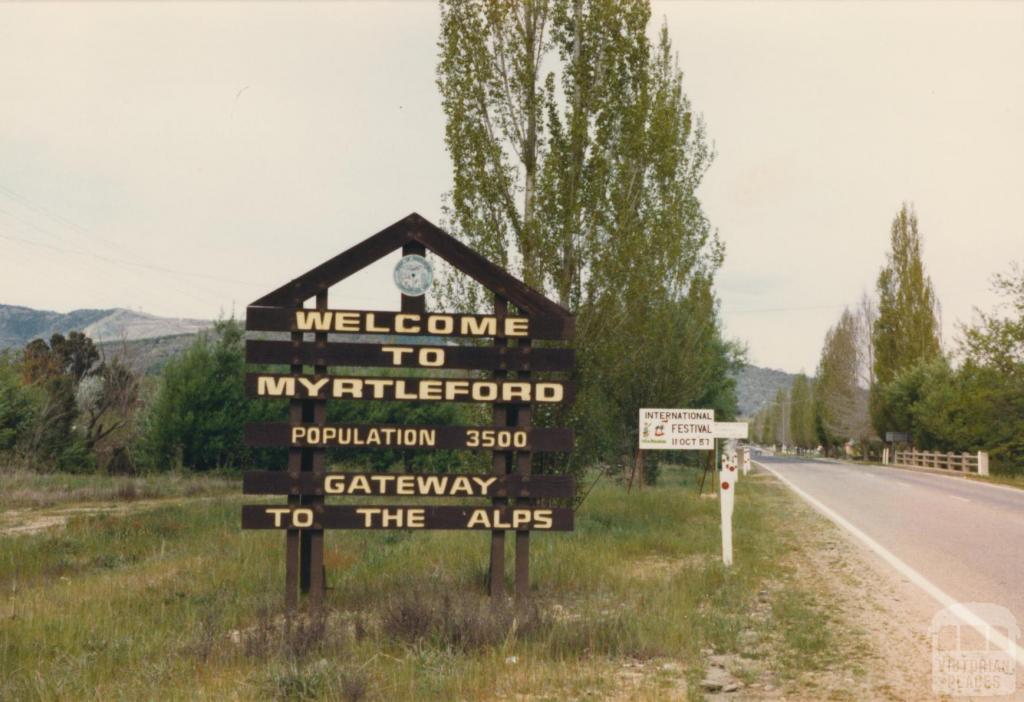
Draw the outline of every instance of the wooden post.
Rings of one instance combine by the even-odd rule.
[[[301,532],[295,529],[287,529],[286,537],[285,602],[287,612],[293,613],[298,603],[300,572],[301,542]],[[288,453],[288,472],[293,484],[297,485],[302,466],[303,448],[290,447]],[[294,425],[303,421],[303,400],[294,399],[289,402],[289,422]],[[289,507],[301,505],[302,498],[298,493],[289,493],[288,498]],[[303,336],[302,332],[292,332],[291,341],[294,348],[298,348],[302,344]],[[301,364],[293,364],[289,367],[292,373],[301,373],[303,369]],[[302,307],[303,301],[297,298],[292,301],[295,308]]]
[[[638,448],[634,457],[634,461],[630,471],[627,483],[627,494],[631,493],[631,490],[635,479],[636,479],[641,458],[642,450]]]
[[[704,469],[699,483],[699,487],[698,494],[702,496],[702,492],[709,469],[709,462],[711,459],[711,454],[705,452],[705,456]]]
[[[299,572],[300,584],[300,592],[307,595],[310,589],[311,581],[312,531],[303,528],[300,532],[300,568]],[[301,464],[300,473],[312,471],[313,455],[311,448],[301,448]],[[312,422],[315,411],[313,400],[302,400],[302,421],[306,423]],[[303,506],[312,506],[312,496],[307,495],[301,497],[300,502]]]
[[[400,300],[401,310],[404,313],[421,314],[426,314],[426,295],[410,296],[401,293]],[[417,242],[408,242],[402,246],[402,256],[414,255],[425,256],[426,250],[424,246]],[[406,472],[411,472],[412,453],[409,449],[402,450],[403,467]]]
[[[530,530],[518,530],[515,539],[515,594],[518,599],[523,600],[529,595],[529,568]],[[517,407],[515,413],[515,427],[528,428],[532,425],[532,405],[526,404]],[[522,476],[529,476],[532,472],[532,454],[528,451],[519,451],[516,458],[516,472]],[[526,370],[517,372],[517,380],[528,380],[530,376],[530,370]],[[517,498],[516,504],[529,507],[534,500],[527,498]],[[530,339],[523,339],[518,342],[518,346],[528,348],[532,345]]]
[[[490,597],[498,597],[505,594],[505,532],[501,530],[492,530],[488,584]],[[492,453],[492,474],[502,476],[508,473],[510,453],[495,449]],[[498,427],[506,427],[508,420],[508,408],[504,405],[496,403],[493,406],[493,426]],[[494,303],[495,314],[501,318],[507,314],[507,299],[495,294]],[[508,343],[506,338],[500,337],[493,340],[496,347],[507,347]],[[503,498],[492,498],[492,504],[497,507],[507,505],[508,500]],[[492,375],[496,379],[507,378],[507,370],[495,370]]]
[[[312,609],[319,610],[322,606],[326,587],[324,561],[324,531],[319,529],[309,532],[310,553],[309,564],[309,581],[310,605]],[[326,448],[311,448],[311,469],[316,476],[323,476],[325,472]],[[320,426],[326,422],[326,399],[313,400],[313,421]],[[323,515],[324,498],[323,494],[311,496],[310,503],[318,520]],[[328,292],[326,288],[318,292],[316,298],[316,309],[326,310],[328,306]],[[320,351],[326,347],[328,336],[326,332],[320,332],[315,334],[315,342]],[[325,365],[314,366],[314,374],[326,374],[328,369]]]

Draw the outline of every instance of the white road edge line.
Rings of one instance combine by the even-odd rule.
[[[941,605],[947,608],[963,621],[986,632],[986,636],[989,642],[1006,652],[1019,664],[1024,665],[1024,650],[1014,641],[996,631],[986,622],[900,559],[887,549],[837,513],[795,485],[776,471],[765,464],[755,461],[751,461],[770,473],[822,514],[855,537],[881,558],[925,592]]]

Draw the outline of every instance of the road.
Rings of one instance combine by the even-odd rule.
[[[1024,490],[995,487],[966,480],[906,470],[754,454],[753,458],[849,522],[958,602],[994,603],[1009,608],[1024,629]]]

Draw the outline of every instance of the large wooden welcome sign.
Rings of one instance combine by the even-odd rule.
[[[287,470],[246,472],[242,491],[252,495],[287,495],[287,505],[243,505],[242,526],[246,529],[274,529],[286,532],[286,606],[296,607],[300,591],[308,593],[311,606],[320,606],[324,593],[323,540],[324,529],[471,529],[491,531],[490,594],[504,594],[506,531],[515,531],[515,593],[525,596],[529,585],[529,539],[531,531],[565,531],[573,529],[573,510],[550,505],[550,500],[572,498],[576,487],[571,477],[531,475],[531,454],[544,451],[572,451],[574,436],[570,429],[532,427],[532,405],[568,402],[573,397],[572,384],[549,376],[570,371],[575,360],[572,349],[533,346],[532,341],[571,339],[574,322],[568,312],[416,214],[407,217],[251,304],[247,309],[246,330],[290,333],[290,340],[247,340],[246,361],[251,364],[289,366],[289,373],[253,372],[246,375],[246,392],[249,397],[290,399],[289,422],[248,423],[244,435],[249,446],[285,446],[289,448]],[[325,449],[342,447],[409,450],[483,450],[492,452],[490,475],[327,472]],[[484,426],[412,426],[376,424],[335,424],[327,422],[326,403],[333,400],[491,403],[493,424]],[[328,288],[400,247],[404,256],[395,273],[401,296],[401,312],[327,309]],[[428,250],[494,293],[494,314],[427,313],[424,297],[431,269],[424,257]],[[483,498],[483,506],[367,504],[366,498],[386,496],[401,498]],[[351,343],[352,335],[372,335],[392,342]],[[491,339],[493,345],[457,345],[458,338]],[[326,498],[363,497],[357,504],[326,504]],[[416,377],[402,377],[400,369],[418,369]]]

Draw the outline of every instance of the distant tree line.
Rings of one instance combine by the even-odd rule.
[[[753,432],[757,441],[834,453],[843,448],[863,457],[877,453],[888,432],[906,434],[917,449],[947,451],[989,451],[994,471],[1024,472],[1024,271],[1018,263],[994,277],[994,286],[1003,301],[993,312],[976,311],[976,322],[961,325],[954,351],[942,350],[938,301],[923,265],[921,236],[915,210],[906,203],[894,218],[890,234],[890,252],[876,282],[877,302],[865,295],[856,309],[845,309],[836,324],[827,332],[815,378],[795,384],[789,393],[781,389],[774,403],[755,416]]]

